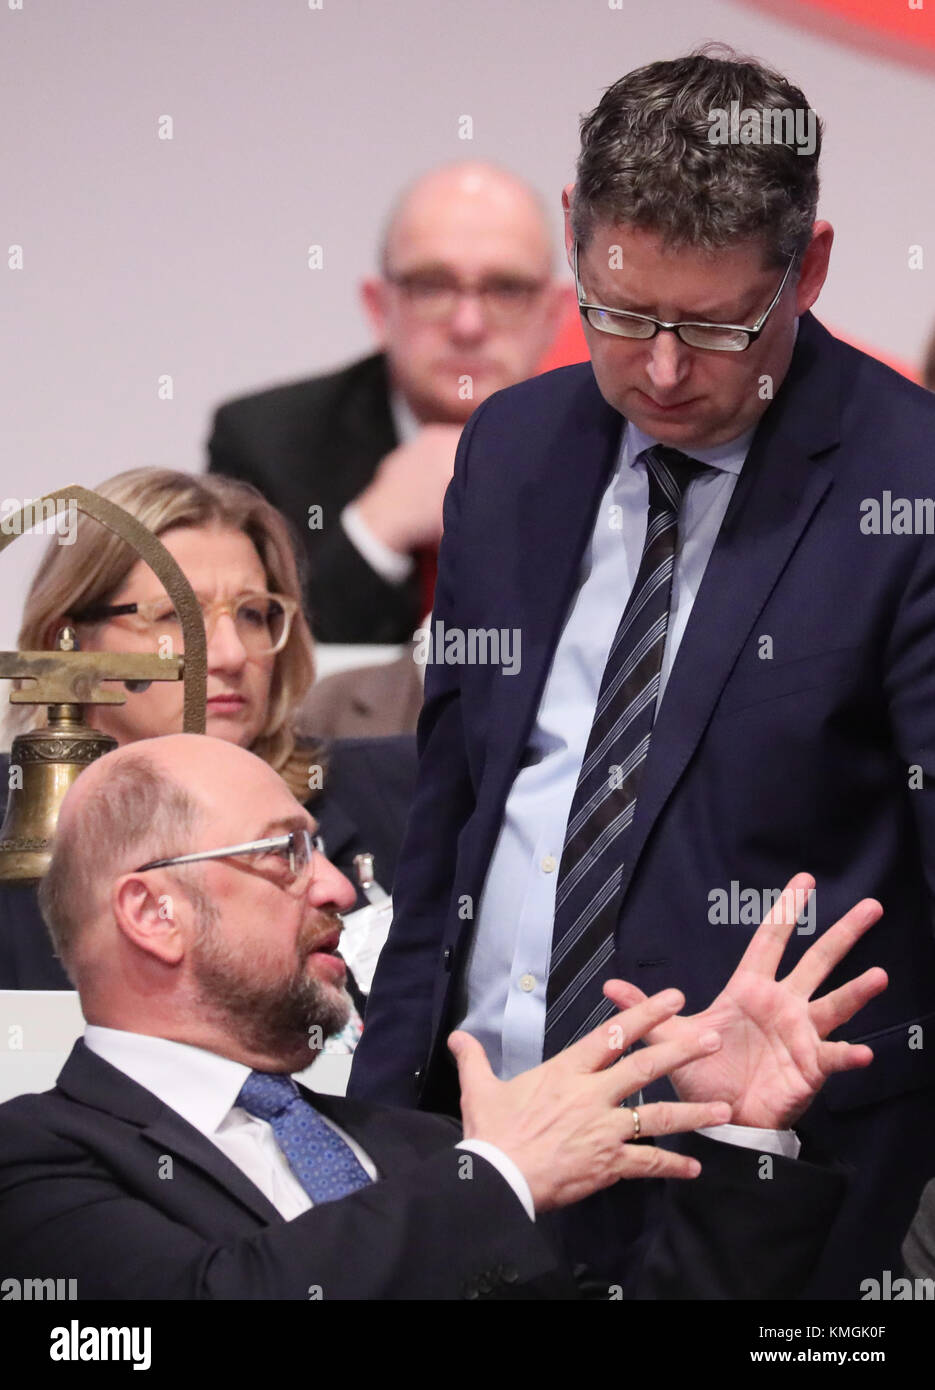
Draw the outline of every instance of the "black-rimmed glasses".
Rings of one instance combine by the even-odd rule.
[[[795,261],[795,254],[790,258],[779,286],[768,308],[753,326],[686,321],[682,322],[661,321],[651,316],[607,307],[589,302],[585,299],[578,272],[578,241],[574,245],[574,269],[579,308],[582,315],[591,326],[602,332],[630,339],[650,340],[661,330],[675,332],[679,338],[689,346],[718,351],[744,351],[753,343],[762,331],[784,288]]]

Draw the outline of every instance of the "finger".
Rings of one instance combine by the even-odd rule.
[[[670,989],[662,992],[618,1014],[566,1049],[562,1055],[572,1069],[582,1072],[600,1071],[617,1061],[624,1052],[658,1024],[670,1018],[684,1006],[684,997],[679,990]]]
[[[710,1030],[700,1032],[688,1026],[676,1039],[637,1049],[621,1060],[606,1074],[607,1095],[618,1103],[661,1077],[692,1061],[717,1051],[721,1044],[720,1035]]]
[[[880,919],[884,910],[878,901],[867,898],[858,903],[821,935],[803,956],[784,982],[805,998],[810,997],[831,971],[843,958],[863,934]]]
[[[604,993],[619,1009],[630,1009],[648,997],[637,987],[628,981],[618,980],[607,980],[602,988]],[[675,1016],[647,1030],[642,1036],[642,1041],[654,1044],[678,1038],[688,1021]]]
[[[726,1101],[700,1103],[656,1102],[638,1107],[639,1119],[639,1137],[653,1137],[691,1131],[701,1128],[718,1126],[729,1122],[732,1114],[732,1107]]]
[[[851,1044],[843,1042],[824,1042],[820,1044],[817,1053],[818,1064],[824,1076],[869,1066],[873,1059],[872,1049],[864,1044]]]
[[[809,1016],[819,1036],[823,1038],[849,1020],[874,997],[887,988],[888,978],[885,971],[878,967],[873,967],[860,976],[817,1000],[809,1006]]]
[[[494,1077],[485,1052],[480,1042],[467,1032],[457,1030],[450,1035],[447,1041],[448,1047],[455,1059],[458,1069],[460,1085],[462,1092],[467,1084],[477,1086]]]
[[[630,982],[619,979],[606,980],[603,986],[603,994],[621,1009],[628,1009],[647,999],[645,993]]]
[[[662,1178],[689,1179],[697,1177],[701,1171],[701,1163],[695,1158],[651,1145],[640,1145],[627,1143],[621,1146],[620,1160],[617,1169],[617,1177],[623,1179]]]
[[[815,885],[814,879],[808,873],[798,873],[789,880],[779,899],[764,918],[750,942],[735,973],[748,971],[774,979],[787,944],[797,920],[801,914]]]

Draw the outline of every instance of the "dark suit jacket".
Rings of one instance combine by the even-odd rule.
[[[306,804],[318,820],[329,858],[358,886],[353,864],[355,854],[372,852],[376,878],[385,889],[392,891],[397,860],[413,790],[417,766],[415,741],[410,735],[391,738],[342,740],[329,744],[323,791]],[[40,915],[34,885],[0,884],[0,989],[40,989],[67,990],[73,988],[52,948],[51,940]],[[0,755],[0,786],[7,786],[8,754]],[[359,895],[359,907],[367,900]]]
[[[872,1043],[877,1059],[870,1069],[832,1078],[802,1128],[860,1170],[814,1292],[856,1297],[855,1270],[891,1266],[927,1174],[927,1147],[906,1142],[935,1122],[935,1049],[918,1046],[914,1024],[935,1028],[935,953],[931,922],[935,861],[935,546],[931,537],[861,534],[861,502],[886,490],[908,498],[934,494],[935,397],[828,334],[811,315],[804,316],[788,375],[759,425],[695,602],[658,715],[630,835],[612,972],[650,992],[680,986],[690,1013],[707,1005],[725,984],[753,929],[709,923],[710,892],[719,887],[779,888],[798,869],[816,875],[819,932],[865,894],[881,899],[887,914],[834,975],[833,983],[878,963],[888,969],[891,987],[842,1032]],[[519,628],[523,669],[513,676],[486,665],[427,666],[426,701],[419,729],[421,769],[394,898],[397,916],[376,975],[350,1094],[444,1110],[453,1102],[444,1038],[453,1020],[473,926],[463,903],[478,903],[510,787],[521,759],[620,440],[622,417],[604,402],[588,363],[551,373],[489,398],[467,424],[448,496],[434,619],[451,628]],[[594,1242],[642,1226],[632,1185],[620,1210],[594,1217]],[[815,938],[796,934],[786,955],[790,965]],[[763,634],[772,638],[772,659],[761,659]]]
[[[76,1278],[79,1298],[383,1299],[420,1299],[572,1297],[577,1293],[549,1238],[548,1220],[530,1221],[507,1183],[487,1161],[473,1155],[467,1177],[456,1126],[447,1119],[307,1093],[318,1108],[356,1139],[376,1164],[382,1181],[286,1222],[252,1182],[209,1141],[155,1096],[77,1042],[53,1092],[16,1098],[0,1107],[0,1244],[7,1276]],[[698,1181],[673,1183],[661,1236],[635,1283],[638,1296],[747,1297],[787,1295],[801,1284],[827,1231],[841,1196],[842,1175],[830,1169],[779,1162],[772,1181],[757,1180],[755,1154],[699,1140],[709,1190]],[[623,1282],[590,1289],[595,1297],[622,1297]]]
[[[290,520],[307,562],[307,607],[314,633],[321,641],[386,643],[407,642],[420,619],[420,584],[417,572],[401,585],[388,584],[366,562],[347,537],[339,521],[341,510],[370,483],[382,458],[399,444],[391,414],[385,356],[372,356],[335,373],[279,387],[222,405],[216,414],[208,447],[209,470],[251,482]],[[309,528],[310,506],[322,507],[321,528]]]

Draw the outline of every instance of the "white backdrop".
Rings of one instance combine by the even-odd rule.
[[[149,463],[199,470],[211,408],[226,396],[337,364],[368,347],[367,327],[356,301],[356,281],[372,264],[378,224],[401,184],[431,165],[465,156],[490,157],[523,172],[548,198],[559,234],[559,190],[573,171],[579,115],[595,104],[606,86],[630,68],[719,38],[776,66],[799,84],[826,122],[822,212],[838,229],[830,279],[818,307],[825,321],[889,354],[917,362],[935,314],[930,272],[908,269],[908,247],[922,244],[935,223],[935,182],[932,178],[933,76],[808,33],[727,0],[624,0],[620,10],[603,0],[324,0],[313,10],[307,0],[0,0],[0,112],[5,140],[0,199],[0,308],[2,319],[0,498],[31,496],[72,481],[90,485],[125,467]],[[0,645],[13,641],[23,592],[43,541],[27,537],[1,558]],[[307,269],[311,243],[323,246],[323,269]],[[8,269],[9,246],[23,246],[23,269]],[[462,115],[473,117],[473,141],[457,138]],[[172,375],[173,399],[159,400],[160,375]],[[172,117],[172,140],[158,138],[160,116]]]

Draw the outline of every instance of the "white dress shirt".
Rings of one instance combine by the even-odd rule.
[[[162,1038],[87,1024],[83,1038],[88,1049],[145,1088],[207,1138],[263,1193],[284,1219],[290,1220],[313,1207],[312,1201],[299,1182],[277,1142],[271,1125],[236,1104],[237,1097],[252,1068],[202,1048]],[[512,1189],[531,1219],[535,1217],[529,1185],[515,1163],[496,1146],[481,1140],[464,1140],[456,1146],[490,1161]],[[371,1158],[350,1135],[324,1115],[320,1116],[346,1142],[372,1180],[380,1176]]]

